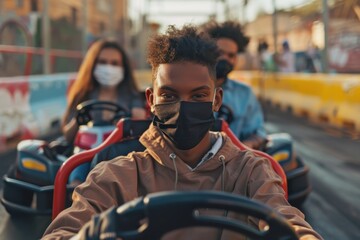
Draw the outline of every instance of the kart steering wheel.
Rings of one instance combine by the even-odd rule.
[[[123,239],[159,239],[167,233],[177,229],[197,226],[231,230],[251,239],[263,240],[268,239],[295,240],[299,239],[287,221],[268,206],[241,196],[233,194],[213,191],[189,192],[173,192],[163,192],[150,194],[144,197],[136,199],[117,208],[111,208],[101,214],[96,216],[81,229],[76,239],[100,239],[100,236],[107,236],[107,240],[120,238]],[[267,230],[258,230],[242,221],[220,215],[213,215],[199,214],[199,209],[214,210],[222,210],[227,215],[228,212],[238,213],[264,220],[268,225]]]
[[[95,111],[109,111],[114,113],[114,117],[108,121],[112,123],[116,120],[125,117],[130,117],[131,115],[130,111],[124,107],[112,102],[106,101],[93,100],[89,100],[84,102],[77,105],[76,109],[77,111],[76,116],[76,120],[78,125],[85,125],[91,121],[93,120],[92,117],[91,113]]]
[[[223,119],[229,124],[234,120],[234,115],[233,111],[229,106],[222,104],[219,110],[218,111],[218,118],[222,118]]]

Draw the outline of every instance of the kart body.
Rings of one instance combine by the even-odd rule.
[[[121,108],[117,108],[113,103],[96,101],[91,100],[83,103],[78,106],[78,114],[77,119],[80,126],[75,138],[73,146],[58,140],[56,144],[48,143],[42,140],[23,140],[17,146],[17,155],[15,164],[11,166],[7,173],[3,178],[4,186],[3,194],[1,198],[1,202],[10,215],[32,214],[45,215],[50,215],[53,200],[54,180],[60,166],[72,155],[95,147],[101,144],[111,133],[114,129],[113,119],[110,121],[94,121],[89,114],[88,108],[95,109],[96,111],[109,110],[116,112],[120,117],[128,116],[128,112]],[[68,203],[71,203],[71,194],[74,187],[69,184],[67,187],[68,191]],[[69,148],[71,149],[70,153],[64,154]]]

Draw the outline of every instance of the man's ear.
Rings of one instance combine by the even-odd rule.
[[[216,91],[215,93],[215,97],[213,105],[213,111],[218,112],[222,104],[223,93],[223,89],[220,87],[218,87],[214,90]]]
[[[147,87],[149,88],[146,88],[145,92],[146,100],[149,107],[150,105],[150,109],[152,113],[154,112],[153,108],[154,104],[154,99],[153,88]]]

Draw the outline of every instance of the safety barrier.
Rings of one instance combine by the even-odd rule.
[[[66,107],[66,94],[70,81],[75,78],[75,73],[67,73],[63,74],[39,75],[28,76],[0,78],[0,150],[5,150],[10,142],[16,142],[21,139],[38,137],[47,134],[52,129],[57,128]]]
[[[313,120],[322,122],[326,122],[338,127],[350,129],[350,130],[360,132],[360,75],[346,74],[301,74],[299,73],[289,74],[258,72],[249,72],[238,71],[231,73],[230,77],[239,81],[245,82],[253,87],[255,93],[260,97],[280,107],[285,110],[291,110],[294,114],[308,117]]]
[[[237,80],[251,85],[258,96],[286,110],[291,109],[294,114],[305,116],[317,121],[327,122],[335,126],[343,127],[360,132],[360,75],[335,75],[313,74],[277,74],[271,73],[235,71],[231,73],[230,77]],[[70,81],[75,78],[75,73],[40,75],[35,76],[0,78],[0,150],[4,149],[9,140],[14,139],[32,138],[44,135],[57,126],[66,108],[66,94]],[[135,75],[142,90],[151,85],[151,72],[147,70],[137,70]]]

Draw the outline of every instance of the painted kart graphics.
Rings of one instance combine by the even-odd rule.
[[[16,77],[6,77],[0,78],[0,95],[2,100],[0,104],[0,151],[4,151],[8,149],[8,145],[12,142],[17,142],[22,139],[30,139],[48,134],[53,128],[58,126],[63,113],[66,107],[66,97],[67,89],[69,85],[75,77],[75,73],[67,73],[63,74],[40,75]]]

